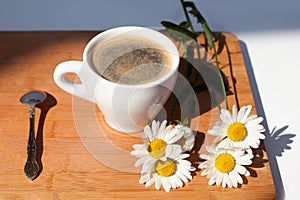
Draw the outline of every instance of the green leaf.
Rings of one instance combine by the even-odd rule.
[[[199,36],[197,34],[190,31],[189,30],[182,27],[178,25],[171,22],[166,21],[162,21],[161,24],[167,29],[171,30],[176,31],[183,34],[184,35],[188,37],[184,39],[186,39],[189,38],[195,40],[197,40],[197,36]]]
[[[204,18],[196,7],[194,3],[189,1],[185,2],[183,2],[184,7],[187,8],[189,8],[192,9],[188,12],[197,18],[198,22],[202,24],[206,23],[206,22],[205,18]]]
[[[209,48],[212,49],[214,44],[213,43],[214,41],[212,32],[209,27],[205,19],[200,12],[196,7],[194,3],[189,1],[185,2],[183,0],[183,7],[184,5],[185,9],[190,8],[190,10],[188,12],[195,17],[196,17],[198,23],[200,23],[204,31],[206,37],[208,41]]]
[[[197,18],[198,23],[205,24],[206,22],[206,20],[204,18],[196,8],[192,8],[189,12],[191,14],[195,17]]]
[[[188,21],[184,21],[180,23],[179,26],[184,28],[187,29],[190,27],[190,23],[186,22]]]

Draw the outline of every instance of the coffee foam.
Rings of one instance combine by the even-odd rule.
[[[170,53],[158,43],[152,40],[139,36],[122,35],[102,42],[95,46],[92,55],[92,63],[97,73],[106,79],[113,82],[132,85],[148,83],[159,79],[169,72],[172,63],[172,59]]]

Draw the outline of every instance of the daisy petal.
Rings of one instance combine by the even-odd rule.
[[[249,106],[245,106],[241,108],[241,110],[243,109],[242,113],[241,111],[240,119],[239,120],[239,116],[237,120],[243,123],[245,123],[246,120],[251,111],[252,107],[251,105],[247,105]]]
[[[141,150],[145,149],[145,145],[143,144],[136,144],[132,146],[134,147],[133,148],[136,150]]]
[[[209,155],[204,154],[200,154],[199,158],[200,157],[202,159],[208,160],[210,157]]]
[[[266,136],[263,134],[259,134],[259,139],[263,139],[261,140],[265,139]]]
[[[152,122],[152,126],[151,127],[153,135],[157,137],[157,133],[159,128],[160,123],[155,121],[154,119]]]
[[[144,135],[142,138],[144,141],[146,137],[147,138],[151,141],[152,141],[154,137],[151,130],[149,126],[148,125],[144,127]]]
[[[179,179],[180,178],[183,182],[188,182],[188,179],[181,173],[179,171],[177,175]]]
[[[244,124],[249,127],[259,124],[263,121],[263,118],[261,117],[259,117],[257,118],[247,122],[247,124]]]
[[[208,174],[208,170],[206,169],[203,171],[202,171],[200,175],[202,176],[206,176]]]
[[[237,112],[236,105],[233,105],[232,110],[232,118],[233,122],[236,122],[237,120]]]
[[[154,169],[154,166],[156,162],[156,160],[149,157],[149,159],[147,159],[144,163],[142,167],[141,173],[144,173],[150,171],[153,167]]]
[[[229,123],[233,123],[232,117],[229,111],[227,110],[226,109],[224,113],[225,115],[225,122]]]
[[[244,175],[248,172],[247,171],[245,167],[240,165],[236,165],[236,167],[235,167],[238,173]]]
[[[184,134],[184,132],[182,131],[177,131],[179,132],[174,132],[173,133],[172,137],[171,137],[167,139],[167,137],[165,141],[169,144],[172,144],[176,142],[182,138]],[[168,133],[171,134],[172,132]]]
[[[165,119],[161,124],[158,130],[158,134],[161,133],[163,133],[166,127],[167,122]]]
[[[174,183],[175,181],[178,187],[182,187],[183,186],[183,182],[180,180],[178,176],[173,176],[174,178]]]
[[[223,178],[222,174],[219,174],[216,179],[216,185],[220,185],[222,181],[222,176]]]
[[[166,155],[164,156],[174,159],[179,156],[182,152],[181,146],[176,144],[171,144],[173,145],[167,145],[166,150]]]
[[[175,182],[174,176],[173,176],[169,177],[169,178],[171,186],[172,189],[176,189],[177,187],[176,180]]]
[[[136,160],[135,167],[138,167],[142,164],[148,159],[150,158],[147,156],[142,156],[144,157],[140,157],[137,161]]]
[[[157,178],[155,182],[155,187],[157,190],[161,190],[160,189],[162,183],[161,182],[161,177],[159,176],[157,176]]]
[[[253,120],[257,118],[257,115],[253,115],[249,116],[246,120],[245,118],[244,122],[246,125],[248,122]]]
[[[228,173],[224,173],[226,174],[225,178],[227,183],[227,186],[230,188],[232,188],[232,182]]]
[[[215,178],[210,178],[208,184],[208,185],[212,185],[216,182]]]
[[[139,180],[139,184],[144,184],[149,178],[150,177],[146,175],[142,175],[144,176],[141,176]]]
[[[234,174],[236,172],[229,172],[229,178],[231,179],[232,185],[235,189],[236,188],[238,184],[236,183],[238,183],[236,178]]]
[[[188,158],[190,155],[191,154],[183,153],[185,154],[181,154],[176,158],[174,159],[176,160]]]
[[[228,174],[227,173],[223,173],[222,187],[225,188],[227,184],[228,178],[227,179]]]
[[[140,150],[134,150],[130,152],[130,154],[137,157],[141,157],[147,155],[149,153],[146,149],[142,149]]]
[[[234,175],[238,183],[241,184],[243,183],[243,179],[242,178],[238,173],[234,173]]]
[[[166,192],[169,192],[171,188],[171,184],[169,183],[168,179],[167,179],[163,177],[162,180],[162,185]]]

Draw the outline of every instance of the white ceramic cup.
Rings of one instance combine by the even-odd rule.
[[[115,28],[105,31],[95,36],[86,46],[83,53],[83,61],[68,61],[60,63],[56,68],[53,75],[55,83],[63,90],[71,94],[82,98],[97,104],[104,116],[107,123],[113,128],[119,131],[130,133],[141,131],[158,113],[164,103],[165,103],[174,87],[177,77],[179,62],[179,56],[177,48],[171,40],[160,32],[148,28],[131,26]],[[171,63],[170,70],[163,76],[157,80],[143,84],[137,85],[129,85],[121,84],[109,81],[98,74],[93,67],[91,56],[96,45],[101,45],[103,42],[124,34],[141,37],[157,42],[171,55]],[[64,77],[68,73],[75,73],[79,78],[81,83],[75,83]]]

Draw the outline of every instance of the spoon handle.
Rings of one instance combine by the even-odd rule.
[[[29,107],[30,121],[30,126],[28,142],[27,147],[27,159],[26,163],[24,167],[24,171],[28,179],[33,180],[37,177],[39,170],[39,166],[36,160],[36,144],[34,127],[34,123],[35,119],[34,118],[35,114],[34,109]]]

